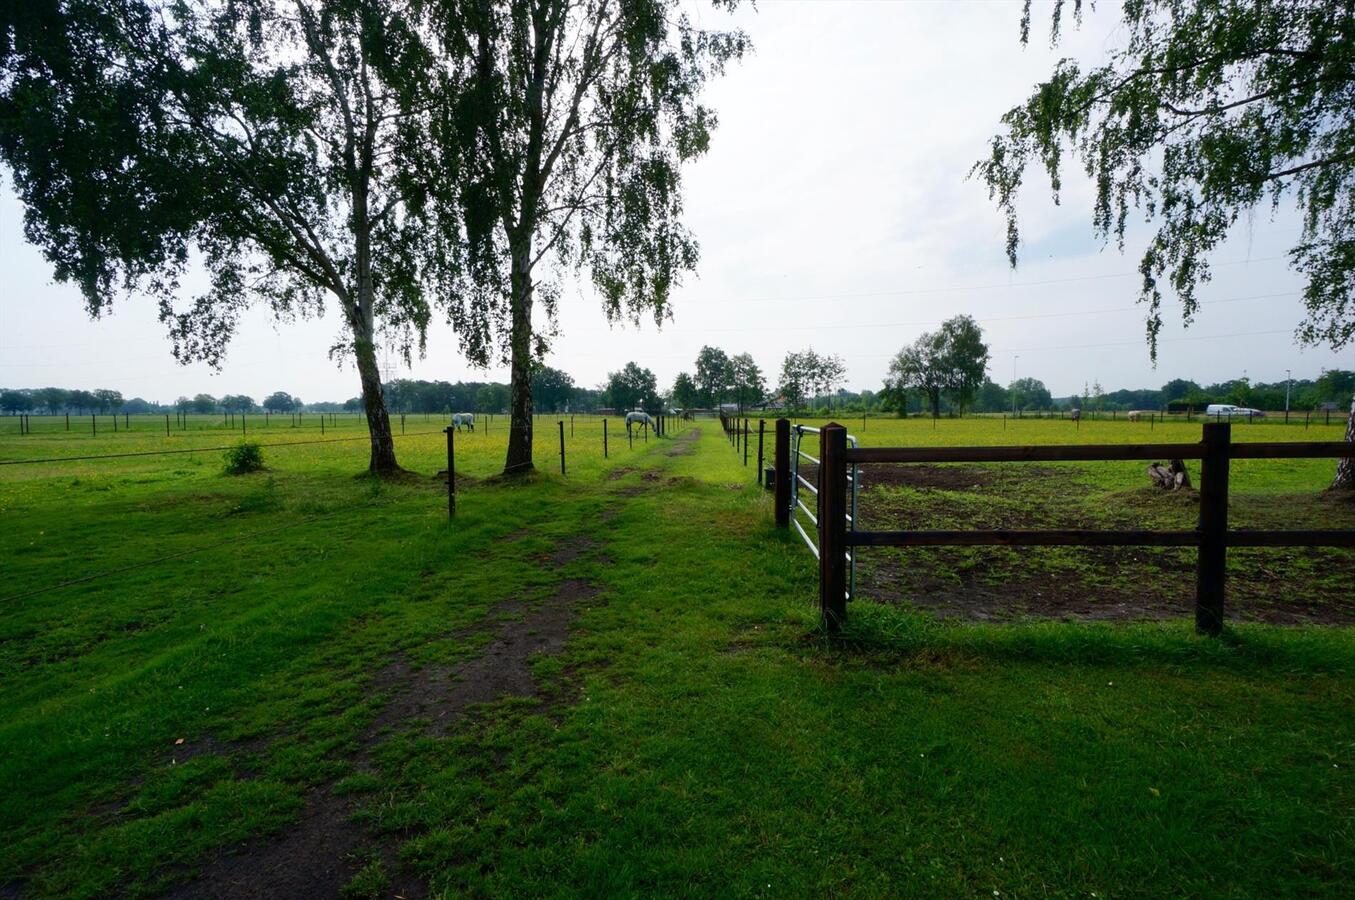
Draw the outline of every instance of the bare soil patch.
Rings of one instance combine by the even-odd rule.
[[[666,456],[673,457],[687,455],[693,452],[695,443],[700,438],[701,430],[695,427],[674,439],[673,446],[664,451]]]
[[[493,607],[483,624],[462,636],[493,629],[494,637],[477,656],[455,666],[430,665],[416,670],[405,659],[395,659],[371,680],[372,689],[390,696],[361,737],[359,750],[349,758],[356,771],[372,771],[372,751],[389,732],[407,730],[412,723],[430,735],[443,734],[463,719],[471,708],[510,696],[539,697],[540,689],[531,669],[534,656],[561,652],[579,607],[597,595],[597,586],[580,579],[563,580],[545,599],[512,598]],[[311,790],[298,821],[278,835],[219,852],[203,868],[197,879],[168,892],[172,898],[307,898],[336,897],[362,866],[378,855],[389,877],[388,895],[406,898],[427,897],[427,886],[417,876],[403,868],[390,843],[378,843],[353,817],[362,805],[361,798],[336,792],[333,783]],[[600,545],[585,535],[563,542],[541,565],[564,566]]]
[[[1194,602],[1194,551],[1135,547],[864,549],[858,565],[858,593],[870,599],[915,605],[942,617],[987,621],[1032,618],[1087,620],[1150,620],[1190,617]],[[1145,485],[1111,493],[1082,484],[1071,469],[1022,466],[1003,471],[971,466],[867,466],[860,498],[860,519],[866,529],[929,528],[969,530],[1073,528],[1193,529],[1199,503],[1193,491],[1166,493]],[[1355,554],[1338,550],[1233,548],[1229,553],[1228,618],[1283,624],[1355,624],[1355,596],[1340,586],[1355,576]],[[1329,521],[1329,527],[1355,527],[1355,509],[1324,496],[1240,496],[1230,503],[1233,528],[1294,528],[1297,521]],[[914,488],[922,494],[890,492],[892,485]]]
[[[540,561],[543,565],[548,563],[556,568],[566,566],[585,554],[601,547],[601,543],[586,535],[575,535],[569,540],[558,545],[552,553],[541,558]]]
[[[897,486],[921,489],[931,489],[961,491],[979,490],[995,482],[995,474],[992,470],[976,466],[904,465],[875,465],[867,468],[862,477],[863,484]]]
[[[897,557],[880,556],[867,562],[864,556],[858,574],[860,589],[872,599],[897,603],[907,603],[930,611],[941,618],[958,618],[979,621],[1004,621],[1030,617],[1082,621],[1153,620],[1182,617],[1190,611],[1194,576],[1153,577],[1145,573],[1132,589],[1119,588],[1105,581],[1065,575],[1041,575],[1023,571],[994,582],[972,574],[957,580],[944,579],[926,571],[913,571]],[[1123,569],[1137,564],[1124,552],[1133,548],[1086,548],[1102,557],[1088,567],[1103,567],[1107,580]],[[1005,568],[1005,560],[995,562],[995,568]]]

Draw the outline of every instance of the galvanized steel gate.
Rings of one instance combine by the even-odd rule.
[[[800,459],[808,460],[815,468],[816,477],[821,468],[821,460],[801,448],[804,435],[814,435],[814,443],[818,442],[821,428],[804,425],[795,425],[791,427],[790,466],[790,497],[789,522],[799,534],[817,560],[820,556],[820,551],[809,531],[804,528],[800,521],[801,514],[809,519],[814,534],[818,533],[818,497],[820,493],[818,485],[811,482],[800,473]],[[846,516],[847,529],[851,532],[856,532],[860,478],[857,465],[853,463],[848,467],[849,507]],[[848,573],[846,599],[851,600],[855,591],[855,549],[850,549],[845,553],[848,564]],[[814,495],[816,506],[812,511],[800,497],[801,488]],[[848,433],[847,441],[852,450],[858,447],[857,439]]]

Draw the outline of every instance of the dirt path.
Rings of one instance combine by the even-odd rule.
[[[687,455],[693,452],[696,441],[700,440],[701,432],[700,427],[694,427],[672,440],[672,446],[663,452],[666,456],[673,457]]]
[[[492,631],[494,636],[479,655],[456,666],[430,666],[414,671],[405,659],[394,660],[373,678],[371,688],[391,696],[360,739],[360,748],[348,758],[355,772],[373,771],[372,751],[391,734],[412,721],[432,735],[445,734],[463,720],[470,708],[512,696],[536,697],[541,695],[531,667],[535,655],[560,653],[568,639],[570,627],[581,605],[597,596],[597,585],[572,577],[561,582],[542,600],[512,598],[493,606],[483,623],[458,635],[463,638]],[[335,898],[364,865],[379,858],[389,879],[386,895],[410,899],[428,896],[423,880],[400,865],[392,842],[378,840],[353,819],[363,804],[360,798],[335,792],[334,781],[310,790],[299,820],[275,836],[220,851],[203,866],[197,878],[170,891],[167,897],[237,900],[248,898]],[[558,544],[554,552],[540,559],[542,566],[555,571],[601,546],[588,536],[576,535]]]

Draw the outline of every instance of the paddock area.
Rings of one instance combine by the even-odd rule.
[[[1189,606],[1169,585],[1190,579],[1170,555],[1115,558],[1070,548],[863,553],[858,594],[844,631],[823,633],[816,604],[817,566],[799,538],[773,527],[771,497],[712,420],[677,423],[672,433],[631,444],[613,436],[604,457],[600,420],[558,417],[537,424],[537,475],[501,480],[505,433],[498,420],[456,435],[458,506],[449,519],[445,484],[446,422],[406,423],[396,439],[406,477],[378,481],[365,474],[365,440],[320,442],[318,422],[259,434],[264,470],[224,475],[225,430],[0,436],[0,458],[106,457],[0,466],[0,896],[250,897],[718,893],[988,895],[1339,894],[1355,857],[1345,836],[1355,802],[1355,635],[1348,622],[1349,551],[1234,553],[1229,572],[1238,603],[1222,640],[1194,633]],[[886,468],[864,477],[862,517],[966,523],[1178,525],[1193,508],[1184,495],[1153,492],[1141,465],[1065,464],[1015,470],[967,465]],[[1329,462],[1238,461],[1236,519],[1289,526],[1350,522],[1350,509],[1320,495]],[[995,441],[1000,422],[868,420],[866,445]],[[1008,423],[1010,442],[1067,441],[1069,423]],[[1081,423],[1080,439],[1132,440],[1141,423]],[[564,420],[568,475],[554,467]],[[362,437],[340,421],[324,438]]]

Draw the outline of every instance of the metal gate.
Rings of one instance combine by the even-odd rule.
[[[816,440],[822,429],[805,425],[794,425],[791,430],[790,461],[790,524],[799,534],[817,560],[821,554],[809,530],[804,528],[799,520],[801,514],[808,518],[813,527],[813,534],[818,532],[818,486],[800,474],[800,462],[802,458],[816,466],[816,472],[821,470],[821,460],[801,449],[803,437],[807,434],[813,434]],[[848,530],[855,533],[857,522],[857,504],[859,493],[859,474],[857,464],[853,463],[848,466],[849,510],[846,517]],[[853,599],[855,586],[855,548],[847,550],[848,574],[847,599]],[[799,496],[802,488],[816,497],[816,508],[812,511]],[[858,447],[857,439],[848,433],[847,441],[852,450]]]

